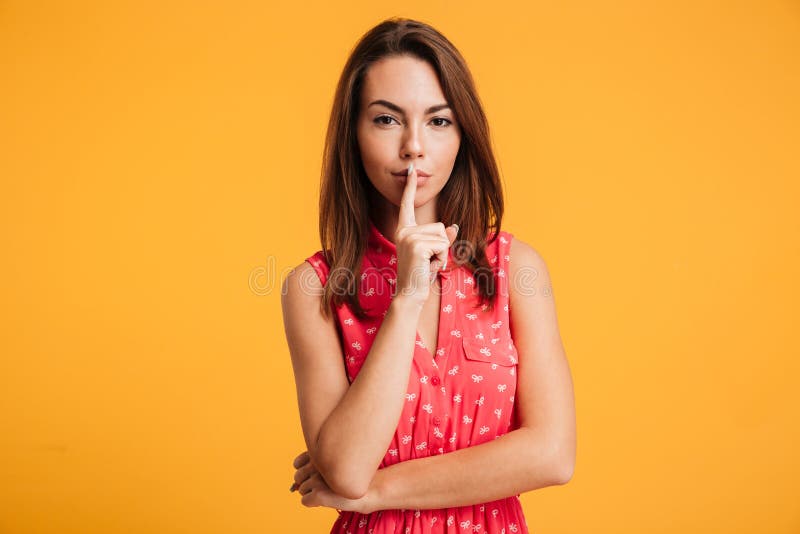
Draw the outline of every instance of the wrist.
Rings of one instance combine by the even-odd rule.
[[[421,313],[424,306],[424,301],[418,299],[410,295],[404,295],[401,293],[395,295],[391,301],[390,306],[391,309],[395,309],[404,316],[410,313]]]

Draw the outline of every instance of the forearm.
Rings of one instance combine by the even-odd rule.
[[[415,302],[396,297],[389,308],[362,367],[343,398],[329,416],[320,431],[316,446],[312,453],[312,458],[327,481],[343,493],[353,495],[367,491],[370,481],[386,453],[396,429],[404,404],[413,357],[416,332],[421,306]]]
[[[368,492],[370,510],[397,509],[434,509],[477,504],[501,499],[543,487],[560,484],[561,465],[552,440],[539,431],[523,427],[486,443],[461,449],[450,453],[411,460],[401,462],[377,471]]]

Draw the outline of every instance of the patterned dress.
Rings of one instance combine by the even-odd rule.
[[[519,427],[514,402],[516,388],[517,352],[509,330],[509,286],[507,274],[512,234],[500,230],[499,237],[485,249],[497,281],[497,300],[493,311],[479,304],[475,281],[469,270],[455,264],[451,251],[446,270],[438,273],[441,289],[441,305],[438,330],[438,347],[427,348],[417,333],[412,365],[403,409],[395,434],[381,464],[382,468],[401,462],[441,454],[487,442]],[[368,514],[341,510],[330,534],[376,534],[457,533],[522,534],[528,532],[519,494],[495,501],[452,508],[412,510],[381,510]],[[391,302],[397,275],[396,247],[370,223],[367,249],[362,263],[360,301],[371,316],[361,322],[346,305],[335,309],[336,322],[345,360],[343,364],[350,384],[357,376]],[[324,284],[329,273],[329,266],[320,251],[307,259]]]

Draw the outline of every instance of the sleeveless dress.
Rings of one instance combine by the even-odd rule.
[[[379,468],[384,468],[402,461],[442,454],[490,441],[519,427],[514,400],[516,388],[517,351],[510,334],[508,266],[512,234],[501,230],[497,239],[485,248],[496,282],[497,299],[493,311],[479,304],[475,281],[469,269],[456,265],[451,250],[446,270],[438,273],[441,289],[441,305],[438,330],[438,347],[426,348],[417,331],[413,358],[404,405],[395,434]],[[499,500],[454,508],[407,510],[381,510],[368,514],[340,510],[330,534],[386,534],[449,533],[528,534],[528,529],[518,494]],[[370,222],[367,247],[362,264],[359,299],[371,318],[360,321],[346,304],[334,309],[348,381],[352,383],[364,362],[391,301],[397,274],[396,247]],[[322,283],[326,282],[330,269],[321,250],[305,260],[313,266]]]

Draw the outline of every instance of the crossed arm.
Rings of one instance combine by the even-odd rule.
[[[366,494],[359,499],[346,499],[337,495],[327,487],[314,487],[315,496],[306,492],[304,505],[313,506],[325,506],[367,513],[387,509],[433,509],[462,506],[493,501],[543,487],[567,483],[572,473],[567,471],[568,459],[562,458],[564,452],[553,448],[553,441],[532,429],[522,427],[489,442],[444,454],[400,462],[377,471]],[[305,492],[302,484],[299,491]]]
[[[444,454],[406,461],[376,471],[365,494],[357,499],[344,498],[331,490],[306,456],[295,475],[305,506],[325,506],[368,513],[384,509],[435,509],[488,502],[551,485],[564,484],[572,478],[576,453],[576,431],[572,380],[558,329],[551,283],[545,263],[536,251],[515,238],[511,246],[509,270],[511,329],[518,352],[517,393],[515,397],[521,427],[489,442]],[[522,280],[528,280],[528,287],[519,287]]]

